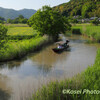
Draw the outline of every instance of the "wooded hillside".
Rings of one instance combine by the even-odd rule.
[[[79,15],[83,17],[83,18],[94,17],[92,16],[99,17],[100,17],[100,0],[71,0],[67,3],[65,3],[54,7],[53,9],[60,12],[62,15],[67,16],[74,16]]]

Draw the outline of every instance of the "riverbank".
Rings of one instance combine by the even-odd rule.
[[[97,26],[89,24],[75,24],[77,25],[73,25],[72,28],[72,33],[75,34],[76,33],[77,34],[81,34],[85,36],[87,36],[92,40],[98,42],[100,42],[100,25]]]
[[[31,100],[99,100],[100,96],[100,94],[94,94],[97,92],[93,93],[94,90],[98,91],[100,88],[100,76],[99,78],[100,74],[100,49],[98,49],[96,58],[95,62],[93,66],[89,66],[82,74],[78,74],[78,75],[71,79],[67,79],[59,82],[57,81],[49,83],[47,86],[43,86],[41,89],[37,90],[37,92],[33,94],[33,98],[32,96]],[[88,91],[87,93],[85,90],[85,89]]]
[[[43,48],[41,47],[44,46],[48,44],[49,44],[50,41],[49,41],[47,36],[44,36],[42,37],[38,35],[40,33],[38,32],[35,30],[34,30],[30,27],[29,27],[25,24],[12,24],[8,25],[5,25],[8,29],[7,35],[5,39],[1,41],[5,41],[4,42],[2,47],[0,47],[0,62],[2,62],[16,59],[20,59],[25,56],[29,53],[36,51]]]
[[[31,38],[31,39],[22,40],[15,42],[17,41],[10,42],[9,40],[8,42],[4,44],[4,47],[0,49],[0,63],[2,61],[6,61],[15,59],[19,59],[26,55],[30,52],[36,51],[41,48],[42,48],[42,46],[48,43],[48,39],[45,35],[44,37]]]

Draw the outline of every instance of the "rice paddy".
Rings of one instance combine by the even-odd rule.
[[[33,35],[38,33],[30,27],[11,27],[13,28],[8,28],[7,36],[8,35],[14,35],[18,36],[29,35]]]
[[[97,41],[100,41],[100,25],[98,26],[96,26],[88,24],[87,25],[85,24],[79,25],[81,24],[76,24],[78,25],[75,25],[71,28],[74,29],[80,29],[80,31],[83,35],[87,35],[88,37],[93,38]]]

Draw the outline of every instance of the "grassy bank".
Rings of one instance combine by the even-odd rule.
[[[95,64],[92,66],[88,67],[88,69],[85,69],[87,70],[83,73],[84,79],[84,83],[82,87],[86,89],[93,90],[99,90],[100,92],[100,48],[97,52],[96,61],[95,59]],[[88,98],[88,100],[100,100],[100,93],[98,94],[93,94],[87,95],[83,98]]]
[[[87,68],[83,73],[78,75],[73,78],[68,80],[64,80],[59,82],[55,81],[57,82],[52,82],[50,83],[46,86],[44,86],[35,93],[34,93],[32,98],[30,99],[33,100],[99,100],[100,98],[100,93],[98,94],[94,94],[93,91],[91,92],[82,92],[86,89],[92,91],[90,90],[99,90],[100,88],[100,48],[97,52],[96,60],[95,61],[94,65]],[[81,94],[79,91],[79,94],[74,94],[75,92],[73,94],[69,94],[64,92],[64,89],[80,90],[81,90]]]
[[[77,24],[72,26],[72,30],[81,30],[78,32],[82,33],[82,34],[87,36],[91,38],[92,39],[96,40],[96,41],[100,42],[100,26],[96,26],[89,24],[85,25],[87,24]]]
[[[26,40],[21,40],[16,42],[16,41],[11,42],[13,41],[9,42],[8,40],[8,42],[4,44],[4,47],[0,49],[0,61],[12,60],[13,59],[18,59],[24,56],[28,53],[36,50],[42,46],[40,45],[42,45],[47,42],[47,37],[39,37],[37,38],[33,38]]]
[[[6,61],[16,59],[18,59],[24,56],[30,52],[32,52],[36,50],[41,48],[44,43],[44,46],[47,42],[48,44],[48,37],[44,36],[45,37],[40,37],[38,32],[37,32],[30,27],[29,27],[25,24],[9,24],[5,26],[9,29],[8,30],[7,35],[6,35],[5,39],[2,40],[3,45],[4,46],[0,47],[0,61]]]

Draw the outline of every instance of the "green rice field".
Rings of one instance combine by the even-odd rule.
[[[8,28],[7,36],[8,35],[20,35],[18,36],[26,35],[30,35],[37,34],[37,32],[30,27],[11,27],[13,28]]]
[[[100,24],[99,26],[95,26],[90,24],[78,24],[73,26],[72,25],[72,29],[80,29],[80,32],[84,35],[86,35],[90,37],[95,39],[96,41],[100,41]]]

